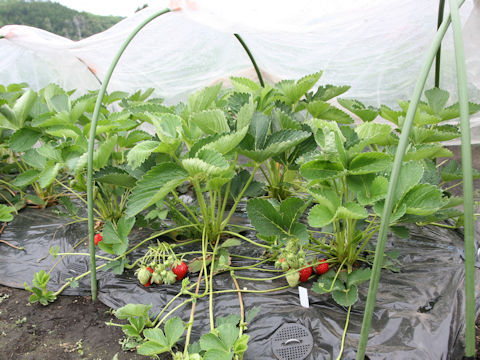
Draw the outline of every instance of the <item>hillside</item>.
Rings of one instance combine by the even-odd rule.
[[[51,32],[74,40],[78,40],[103,31],[109,28],[121,20],[123,17],[109,16],[100,16],[85,12],[80,12],[66,7],[57,3],[46,1],[38,1],[2,0],[0,3],[0,27],[9,24],[16,24],[27,25],[43,29]]]

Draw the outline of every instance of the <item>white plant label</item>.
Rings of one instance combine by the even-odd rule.
[[[309,305],[308,292],[306,288],[299,286],[298,287],[300,302],[301,306],[307,308],[309,308]]]

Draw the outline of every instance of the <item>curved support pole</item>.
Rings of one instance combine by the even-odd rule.
[[[449,0],[453,30],[457,78],[458,93],[460,110],[461,145],[463,180],[464,218],[464,243],[465,265],[465,313],[466,323],[465,330],[466,342],[465,357],[473,359],[475,354],[475,255],[474,232],[474,218],[472,160],[468,98],[467,87],[466,62],[465,61],[462,31],[457,0]]]
[[[169,9],[165,9],[156,13],[155,13],[141,23],[128,37],[124,42],[118,51],[108,69],[100,90],[98,94],[92,119],[90,133],[89,137],[88,152],[87,177],[87,189],[88,211],[89,238],[90,256],[91,280],[91,289],[92,301],[96,300],[97,294],[97,288],[95,255],[94,232],[94,217],[93,210],[94,206],[93,199],[93,161],[95,138],[97,123],[104,96],[112,74],[121,56],[126,48],[139,31],[150,22],[159,16],[172,11]]]
[[[440,76],[441,51],[441,46],[439,46],[436,56],[435,61],[435,75],[434,86],[438,88],[439,88]],[[437,31],[439,28],[443,20],[443,17],[445,5],[445,0],[440,0],[439,3],[438,13],[437,24]]]
[[[446,32],[450,23],[450,15],[442,23],[437,32],[428,51],[424,64],[416,84],[412,98],[409,106],[394,160],[387,196],[385,202],[384,211],[378,237],[367,299],[363,320],[361,333],[357,350],[356,360],[364,360],[375,302],[383,259],[389,223],[394,203],[394,193],[397,185],[403,159],[408,143],[408,138],[411,131],[415,113],[421,97],[426,81],[434,60],[437,51]],[[460,0],[459,7],[463,4],[465,0]]]
[[[262,87],[264,87],[265,86],[263,78],[259,69],[253,56],[248,47],[240,35],[235,33],[234,35],[240,43],[246,52],[250,59],[255,70],[259,81]]]

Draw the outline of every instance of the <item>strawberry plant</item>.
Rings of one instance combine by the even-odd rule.
[[[168,352],[177,360],[186,360],[219,358],[242,359],[244,354],[248,347],[249,335],[244,334],[245,326],[258,314],[259,308],[254,308],[246,314],[245,322],[240,315],[231,314],[227,317],[217,317],[216,326],[211,332],[205,334],[196,342],[192,344],[186,344],[183,352],[175,350],[178,342],[186,330],[192,327],[185,325],[179,317],[172,317],[165,322],[164,331],[159,328],[163,321],[158,317],[154,320],[150,319],[149,312],[151,305],[133,304],[128,304],[114,312],[117,319],[127,320],[129,324],[121,325],[110,322],[106,325],[120,326],[127,337],[122,342],[126,350],[136,348],[139,354],[153,356]]]
[[[288,80],[263,87],[247,79],[232,78],[234,89],[222,90],[220,85],[208,87],[190,95],[185,102],[166,108],[159,99],[149,99],[151,90],[130,95],[118,92],[105,96],[95,137],[98,144],[93,161],[95,214],[98,225],[93,243],[105,254],[95,256],[104,262],[95,269],[109,269],[117,275],[132,269],[139,280],[139,291],[154,292],[163,284],[177,286],[179,291],[153,320],[148,317],[149,306],[130,305],[117,311],[117,317],[129,323],[121,325],[126,337],[123,345],[151,357],[168,351],[176,359],[242,358],[248,343],[243,315],[242,291],[237,281],[267,281],[282,278],[286,285],[269,291],[281,290],[308,281],[315,274],[319,276],[312,288],[318,294],[330,293],[336,302],[350,310],[357,300],[359,284],[369,279],[372,256],[371,243],[379,229],[393,161],[408,104],[400,101],[401,110],[368,107],[356,100],[338,99],[343,110],[328,102],[348,90],[346,86],[315,86],[322,73],[315,73],[296,81]],[[4,160],[0,196],[7,205],[0,205],[0,218],[9,221],[14,211],[14,196],[43,206],[58,201],[77,222],[82,220],[70,199],[74,195],[83,202],[86,189],[87,135],[90,130],[95,93],[72,100],[71,93],[52,85],[36,93],[17,87],[0,98],[0,122]],[[419,108],[395,196],[395,204],[388,228],[397,236],[408,237],[407,223],[445,225],[440,221],[453,218],[461,225],[463,214],[454,208],[462,201],[450,195],[443,185],[461,178],[456,162],[437,164],[435,159],[452,155],[440,142],[458,137],[456,126],[441,123],[457,115],[458,105],[446,106],[449,94],[436,88],[426,92],[426,100]],[[213,295],[224,292],[238,292],[241,305],[241,318],[214,319]],[[75,286],[87,273],[71,278],[55,293],[46,289],[50,274],[38,272],[33,281],[31,300],[47,304],[68,286]],[[203,298],[208,299],[210,331],[190,345],[196,302]],[[246,198],[246,212],[259,240],[243,235],[250,227],[232,223],[232,219]],[[130,247],[128,239],[134,225],[155,228],[158,232]],[[236,290],[215,290],[213,278],[219,272],[229,272]],[[233,248],[248,243],[266,250],[261,258],[235,254]],[[186,324],[170,315],[187,304],[191,304],[190,319]],[[278,273],[271,277],[243,277],[240,272],[246,269]],[[130,265],[127,261],[127,255],[148,243],[145,254]],[[186,331],[185,350],[178,352],[177,343]],[[180,243],[172,244],[156,240],[166,234]],[[252,261],[249,265],[235,266],[236,258]],[[187,273],[199,274],[196,283],[190,284]],[[198,244],[194,251],[183,251],[184,244]],[[73,255],[57,250],[52,251],[53,257]],[[140,124],[150,127],[151,133],[139,129]],[[385,263],[385,268],[394,269],[394,261]],[[108,109],[114,103],[120,111],[112,112]],[[379,115],[389,123],[374,122]],[[480,107],[471,103],[471,113]],[[355,125],[352,116],[362,121]],[[33,199],[31,188],[40,200]]]
[[[24,286],[26,291],[33,292],[29,299],[31,303],[39,302],[41,304],[45,306],[50,302],[52,302],[56,299],[56,295],[51,291],[47,289],[47,285],[51,275],[42,270],[39,272],[35,273],[32,283],[32,288],[25,282]]]

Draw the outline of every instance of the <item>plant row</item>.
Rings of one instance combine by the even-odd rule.
[[[379,230],[393,160],[409,103],[399,100],[399,109],[367,107],[357,100],[337,98],[348,90],[348,86],[317,85],[321,72],[296,80],[287,80],[263,87],[247,78],[232,78],[233,89],[222,89],[221,84],[205,88],[190,95],[185,103],[165,107],[160,99],[150,98],[153,89],[133,94],[115,92],[105,96],[97,129],[94,162],[94,199],[98,233],[95,238],[103,264],[97,266],[120,274],[126,271],[136,271],[140,286],[155,288],[181,282],[179,292],[152,321],[148,313],[150,305],[132,304],[116,311],[117,318],[129,320],[122,327],[126,335],[125,345],[151,357],[169,351],[178,359],[241,359],[247,348],[246,325],[259,309],[253,309],[246,316],[241,294],[250,290],[242,290],[237,282],[268,281],[285,278],[285,286],[270,289],[264,292],[280,291],[306,281],[316,273],[320,276],[311,289],[320,294],[331,293],[336,303],[349,308],[358,300],[358,286],[369,279],[374,253],[371,241]],[[72,217],[73,221],[85,221],[77,205],[85,201],[88,135],[96,96],[94,92],[74,99],[72,94],[52,84],[37,92],[16,84],[0,90],[0,121],[1,137],[0,220],[9,221],[24,206],[46,207],[58,203],[57,212]],[[388,228],[397,236],[409,237],[407,224],[449,226],[462,226],[461,200],[447,191],[463,178],[457,162],[437,159],[453,156],[441,143],[459,137],[459,127],[444,122],[459,117],[459,104],[447,105],[449,94],[435,87],[425,92],[425,100],[418,108],[395,194],[395,205]],[[28,290],[32,292],[31,300],[47,305],[67,286],[74,286],[86,273],[71,279],[56,292],[46,290],[50,272],[38,272]],[[241,305],[240,314],[213,321],[213,295],[237,291]],[[210,331],[192,345],[190,340],[197,300],[202,298],[209,301]],[[229,272],[236,290],[214,290],[213,277],[220,272]],[[129,234],[135,226],[155,229],[154,235],[135,244],[129,244]],[[234,253],[238,247],[260,247],[263,253],[259,258],[247,257]],[[238,224],[232,220],[244,203],[252,227]],[[187,303],[191,305],[190,319],[185,323],[173,314]],[[393,251],[383,266],[394,272],[400,266]],[[269,277],[245,277],[244,270],[273,274]],[[129,263],[130,253],[142,247],[145,255]],[[185,332],[182,353],[175,348]],[[471,103],[470,113],[480,110],[480,105]],[[52,256],[69,256],[52,248]],[[178,242],[162,241],[167,235]],[[185,244],[193,246],[194,251],[185,251]],[[243,266],[236,265],[235,259],[243,259]]]

